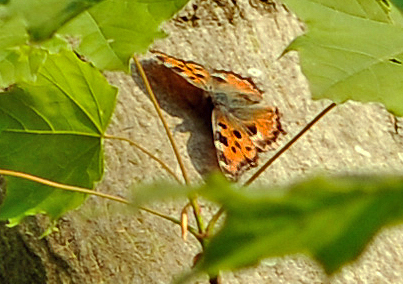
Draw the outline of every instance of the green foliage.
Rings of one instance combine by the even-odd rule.
[[[120,70],[129,71],[128,63],[133,53],[141,53],[145,52],[154,39],[164,36],[159,27],[162,21],[167,20],[185,4],[189,0],[171,0],[167,1],[147,0],[135,0],[131,1],[113,0],[108,0],[90,9],[75,19],[60,31],[61,33],[78,37],[80,39],[80,43],[77,49],[79,53],[90,59],[99,69]]]
[[[36,73],[46,57],[47,53],[32,46],[25,45],[28,38],[23,21],[19,18],[15,18],[5,22],[0,20],[0,87],[6,87],[18,81],[33,81],[36,77]]]
[[[298,38],[286,50],[298,50],[303,71],[309,82],[314,99],[328,98],[339,103],[351,99],[365,102],[374,101],[383,103],[387,109],[399,116],[403,116],[403,82],[401,78],[403,74],[403,15],[387,1],[379,1],[367,0],[363,1],[315,0],[284,0],[284,3],[306,23],[308,30],[306,34]]]
[[[187,2],[183,0],[139,0],[135,1],[115,0],[44,0],[12,0],[0,2],[0,88],[12,86],[9,91],[0,94],[0,168],[23,172],[62,183],[90,188],[103,177],[103,136],[114,109],[117,90],[109,85],[98,69],[80,61],[73,52],[69,51],[68,43],[56,34],[64,24],[70,21],[61,34],[77,36],[81,42],[77,50],[99,68],[129,70],[129,58],[136,52],[145,51],[154,38],[162,36],[157,27]],[[47,213],[52,219],[56,219],[67,211],[80,205],[86,197],[82,194],[67,192],[29,181],[8,176],[6,198],[0,209],[0,219],[9,219],[11,225],[18,224],[24,216],[39,213]]]
[[[235,190],[223,181],[210,183],[207,188],[200,191],[201,194],[223,205],[227,213],[226,221],[222,229],[209,243],[205,251],[204,259],[196,269],[215,275],[221,270],[229,270],[253,264],[261,258],[282,256],[288,254],[304,253],[310,255],[320,262],[327,273],[332,273],[338,269],[347,262],[356,258],[368,242],[381,227],[385,225],[402,221],[403,215],[403,181],[401,177],[381,177],[357,176],[355,177],[320,177],[297,184],[287,188],[266,188],[259,191],[271,192],[259,194],[242,190]]]
[[[402,11],[403,9],[403,1],[401,0],[391,0],[392,3]]]
[[[30,38],[26,28],[26,23],[18,14],[13,17],[3,19],[0,16],[0,88],[3,88],[15,83],[22,82],[34,82],[36,79],[36,74],[41,66],[45,61],[48,52],[54,53],[67,46],[66,42],[57,37],[54,37],[48,40],[43,41],[41,45],[35,44],[28,44]]]
[[[208,241],[202,259],[193,271],[186,278],[203,271],[214,277],[221,270],[232,270],[255,264],[263,258],[284,256],[284,255],[301,253],[309,255],[319,262],[327,273],[333,273],[346,263],[357,258],[371,238],[384,226],[403,221],[403,181],[401,177],[354,176],[350,177],[318,177],[284,188],[262,188],[250,190],[236,188],[221,176],[210,176],[205,185],[195,189],[181,189],[182,197],[192,193],[196,193],[218,203],[224,207],[226,214],[225,222],[219,232]],[[142,187],[140,200],[160,199],[156,193],[156,186],[150,186],[152,198],[145,198],[149,189]],[[174,187],[171,189],[161,186],[160,191],[166,190],[176,198],[180,190]]]
[[[6,5],[0,8],[1,18],[12,18],[21,17],[23,20],[29,33],[33,40],[37,41],[47,39],[64,24],[95,4],[104,0],[21,0],[12,0],[5,3]]]
[[[72,36],[78,40],[79,44],[75,47],[77,52],[84,56],[97,67],[103,70],[129,70],[129,60],[134,53],[145,52],[154,39],[165,35],[158,29],[161,22],[168,19],[185,4],[188,0],[135,0],[131,1],[119,0],[48,0],[44,1],[34,0],[12,0],[0,4],[0,89],[19,82],[35,81],[37,72],[45,60],[48,52],[55,52],[49,47],[58,48],[67,44],[56,37],[50,37],[58,32],[68,38]]]
[[[92,188],[95,182],[101,179],[103,171],[103,151],[102,138],[111,116],[115,102],[117,90],[108,84],[104,77],[94,68],[88,64],[82,62],[71,52],[65,51],[58,54],[50,55],[38,74],[37,82],[33,83],[23,83],[0,96],[0,168],[24,172],[59,182],[83,187]],[[46,212],[53,218],[57,218],[67,211],[81,204],[84,199],[84,195],[55,189],[36,183],[16,178],[8,177],[7,182],[7,197],[0,210],[0,219],[12,219],[12,224],[16,224],[26,215]]]

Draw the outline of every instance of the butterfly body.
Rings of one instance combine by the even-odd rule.
[[[237,180],[241,174],[251,167],[257,166],[259,152],[267,151],[277,139],[280,133],[284,132],[281,127],[277,107],[266,106],[261,104],[263,97],[262,93],[251,80],[227,71],[208,70],[201,65],[193,62],[180,60],[160,52],[153,52],[159,61],[193,85],[203,90],[206,96],[210,98],[214,106],[212,113],[212,124],[214,143],[217,153],[217,157],[220,168],[229,180]]]

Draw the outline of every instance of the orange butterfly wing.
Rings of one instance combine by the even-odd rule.
[[[253,104],[257,103],[261,101],[263,97],[261,92],[251,80],[230,72],[221,71],[217,71],[211,74],[211,78],[212,92],[214,97],[214,93],[224,93],[228,94],[228,98],[242,103],[245,105]]]
[[[197,87],[204,90],[209,91],[209,83],[211,79],[210,74],[204,67],[200,65],[193,62],[180,60],[173,57],[167,55],[161,52],[153,51],[157,59],[165,66],[173,71],[188,81],[188,82]]]
[[[269,150],[274,142],[276,141],[281,133],[286,135],[286,133],[282,128],[280,121],[280,116],[277,107],[269,107],[257,106],[241,109],[237,109],[233,111],[234,116],[238,118],[246,128],[254,145],[262,152]]]
[[[215,108],[212,113],[212,124],[215,148],[216,147],[218,162],[221,169],[227,177],[232,180],[237,180],[240,175],[246,170],[257,165],[257,150],[251,139],[246,128],[241,125],[237,120],[237,119],[228,115],[219,108]]]

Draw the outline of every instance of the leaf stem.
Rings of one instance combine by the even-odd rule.
[[[148,208],[142,207],[138,208],[149,213],[167,220],[172,222],[180,226],[182,225],[180,220],[177,219],[163,214]],[[189,225],[188,224],[187,229],[194,237],[200,241],[201,238],[199,233],[198,233],[196,229]]]
[[[180,183],[180,181],[176,174],[174,173],[172,169],[170,169],[168,165],[163,162],[162,160],[155,156],[146,149],[140,145],[133,141],[127,138],[123,137],[116,136],[110,135],[104,135],[104,138],[110,139],[114,139],[128,142],[131,145],[137,148],[141,151],[160,164],[172,177]]]
[[[148,93],[150,97],[156,111],[162,123],[167,135],[179,165],[182,172],[183,177],[187,185],[188,183],[189,185],[189,179],[187,173],[180,155],[178,149],[171,132],[169,129],[168,125],[162,113],[161,109],[154,93],[151,87],[147,77],[143,68],[141,64],[135,56],[133,56],[136,66],[142,78]]]
[[[189,200],[193,210],[194,217],[196,221],[197,227],[198,225],[199,233],[200,235],[204,235],[205,231],[205,228],[204,221],[201,214],[201,209],[197,201],[197,197],[195,196],[191,196],[193,197],[189,197]],[[204,243],[202,238],[200,241],[200,242],[203,247],[204,247]]]
[[[220,217],[225,211],[223,207],[221,207],[212,217],[208,224],[206,231],[206,236],[209,237],[213,235],[213,231],[216,223]]]
[[[249,179],[244,183],[244,187],[248,186],[262,173],[280,156],[287,150],[306,132],[317,122],[327,113],[337,105],[335,103],[331,103],[330,105],[323,110],[312,120],[295,136],[284,146],[271,158]]]
[[[17,177],[43,184],[49,186],[57,188],[62,190],[75,192],[80,193],[93,195],[104,198],[122,203],[129,204],[129,203],[126,199],[104,193],[94,191],[90,189],[59,183],[52,181],[39,177],[21,172],[14,171],[2,169],[0,169],[0,174],[10,176]]]
[[[160,107],[155,95],[153,91],[143,68],[136,56],[133,56],[134,61],[142,79],[156,111],[162,123],[167,135],[179,165],[184,179],[186,184],[189,185],[190,183],[187,173],[175,142],[173,137],[170,131],[167,123],[163,115]],[[197,197],[189,197],[190,203],[193,209],[194,216],[199,230],[200,235],[203,235],[205,231],[204,221],[200,213],[200,207],[197,202]],[[203,245],[203,242],[200,243]]]
[[[123,198],[104,193],[99,192],[85,188],[63,184],[48,180],[43,178],[28,174],[20,172],[2,169],[0,169],[0,175],[11,176],[33,181],[38,183],[57,188],[58,189],[68,191],[92,195],[104,198],[122,203],[128,205],[132,204],[129,201]],[[181,225],[181,221],[177,219],[163,214],[153,210],[143,207],[139,207],[140,210],[147,212],[154,215],[172,222],[176,224]],[[200,241],[201,238],[199,234],[196,229],[189,225],[188,226],[188,231],[193,235]]]

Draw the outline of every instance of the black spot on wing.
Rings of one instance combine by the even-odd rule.
[[[199,78],[205,79],[207,77],[203,74],[197,73],[193,73]]]
[[[242,137],[241,133],[237,130],[234,130],[233,133],[234,134],[236,138],[241,139]]]
[[[183,67],[173,66],[175,67],[170,68],[175,72],[181,73],[185,71]]]
[[[227,125],[223,123],[219,122],[218,125],[223,129],[227,129]]]
[[[257,129],[256,125],[252,124],[254,125],[251,125],[247,126],[248,130],[250,131],[252,135],[256,135],[257,133]]]
[[[216,140],[225,145],[226,146],[228,146],[228,141],[227,137],[223,136],[220,132],[216,131],[215,134],[215,140]]]

